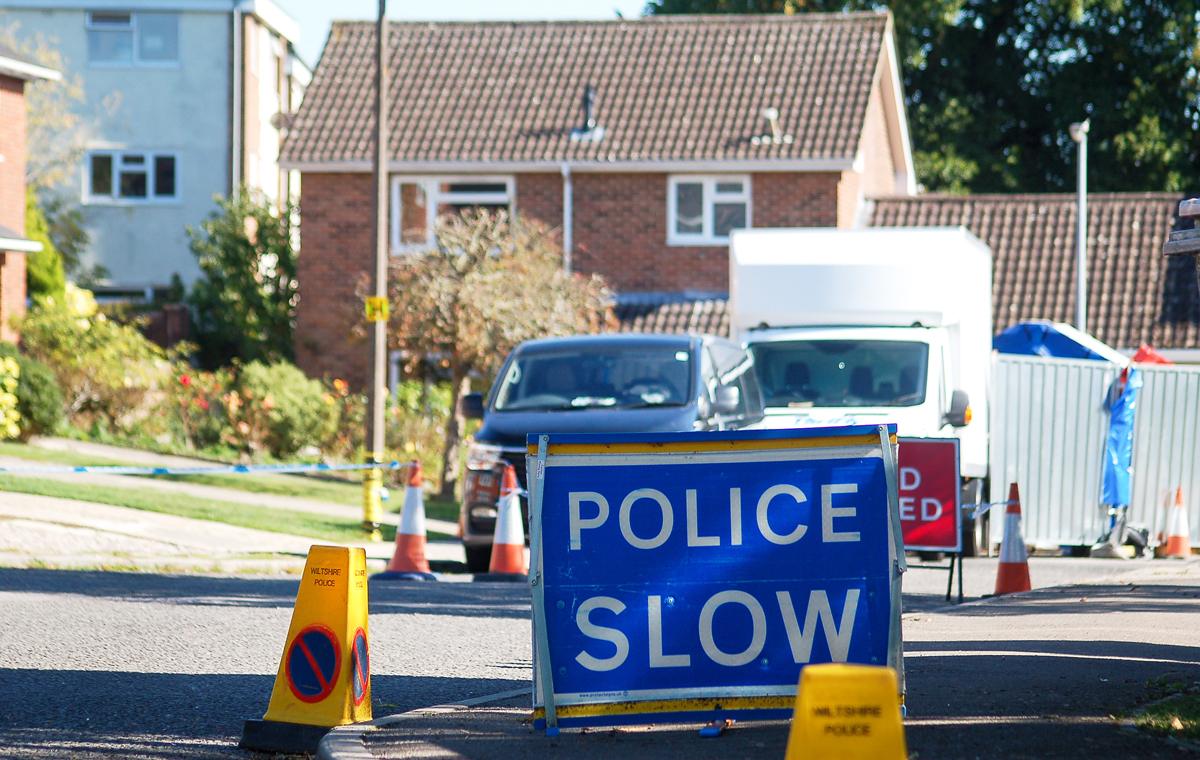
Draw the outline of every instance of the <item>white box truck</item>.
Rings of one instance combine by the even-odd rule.
[[[763,427],[799,427],[896,422],[901,436],[959,437],[964,506],[979,501],[988,472],[988,408],[992,337],[991,250],[964,228],[884,228],[859,230],[809,229],[741,229],[732,234],[730,254],[730,314],[732,331],[753,353],[766,407]],[[982,536],[972,526],[966,541]]]

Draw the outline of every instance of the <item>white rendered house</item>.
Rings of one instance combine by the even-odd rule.
[[[188,284],[199,274],[188,245],[185,227],[199,224],[214,208],[214,195],[225,195],[244,183],[277,200],[299,196],[299,173],[280,170],[278,156],[291,114],[296,110],[311,72],[293,51],[300,31],[295,21],[269,0],[6,0],[0,14],[0,26],[16,22],[23,37],[41,36],[63,54],[64,75],[83,79],[86,152],[65,191],[80,200],[91,241],[85,265],[100,265],[110,274],[100,293],[126,297],[147,297],[168,285],[176,273]]]

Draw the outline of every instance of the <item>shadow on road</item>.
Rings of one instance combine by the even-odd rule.
[[[185,605],[264,608],[292,608],[298,587],[298,578],[219,577],[215,576],[30,569],[0,569],[0,592],[81,595],[128,601],[147,601]],[[371,613],[443,615],[465,617],[529,619],[529,589],[523,584],[485,584],[418,582],[374,582],[370,583],[370,609]]]
[[[2,719],[0,723],[0,754],[4,757],[200,757],[250,757],[236,747],[245,719],[261,717],[267,708],[274,676],[238,674],[181,674],[3,668],[0,672]],[[528,686],[528,679],[479,679],[396,676],[373,676],[372,687],[376,716],[401,712],[439,702],[449,702]]]

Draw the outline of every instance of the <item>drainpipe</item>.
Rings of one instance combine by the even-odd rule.
[[[573,191],[571,170],[568,164],[564,163],[560,166],[563,184],[563,195],[562,199],[563,213],[562,227],[563,249],[563,268],[566,273],[572,273],[573,224]]]
[[[231,111],[230,172],[230,197],[237,191],[241,183],[241,163],[243,119],[242,104],[243,13],[240,0],[233,0],[232,21],[231,89],[232,95]]]

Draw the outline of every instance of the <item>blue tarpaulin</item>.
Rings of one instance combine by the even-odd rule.
[[[993,348],[1002,354],[1009,354],[1105,361],[1125,365],[1129,360],[1118,352],[1095,338],[1066,324],[1046,321],[1031,321],[1016,324],[999,333],[993,340]]]
[[[1101,504],[1114,506],[1128,506],[1131,500],[1131,466],[1136,402],[1142,379],[1139,370],[1129,368],[1121,372],[1110,387],[1105,406],[1111,417],[1104,455],[1101,490]]]

